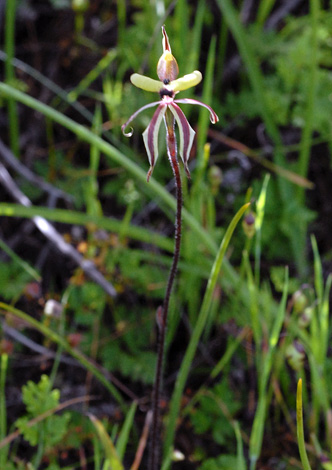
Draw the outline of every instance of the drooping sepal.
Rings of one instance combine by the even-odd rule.
[[[185,99],[179,99],[175,100],[175,103],[190,104],[198,105],[204,107],[209,110],[210,114],[210,120],[212,124],[216,124],[219,120],[219,118],[218,116],[212,108],[208,105],[200,101],[193,99],[187,98],[183,98]]]
[[[190,125],[186,117],[183,112],[178,105],[173,102],[169,107],[176,121],[178,126],[180,143],[179,147],[179,151],[181,159],[182,159],[187,176],[190,178],[190,173],[188,163],[195,135],[195,132]]]
[[[167,105],[163,104],[160,104],[154,114],[148,126],[143,133],[143,138],[145,146],[147,152],[150,165],[149,171],[147,175],[147,181],[149,181],[151,175],[159,154],[158,149],[158,136],[161,123],[167,109]]]

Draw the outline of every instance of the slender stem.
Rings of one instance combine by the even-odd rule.
[[[7,368],[8,370],[8,354],[4,352],[0,355],[0,440],[3,441],[7,433],[7,419],[6,398],[5,391]],[[7,446],[2,450],[0,450],[0,462],[1,468],[5,468],[7,460],[9,447]]]
[[[156,321],[158,326],[158,341],[157,360],[153,400],[152,404],[153,412],[153,417],[151,433],[151,443],[148,470],[157,470],[160,466],[160,409],[159,404],[161,389],[163,366],[165,343],[167,321],[170,297],[176,274],[180,254],[181,236],[182,200],[182,188],[180,172],[177,157],[177,149],[176,136],[174,130],[175,123],[174,118],[171,112],[167,110],[165,116],[166,132],[167,130],[166,140],[168,156],[176,182],[176,199],[177,203],[175,225],[175,245],[172,265],[169,274],[167,286],[164,299],[163,306],[158,308]]]
[[[6,6],[5,31],[5,51],[7,55],[5,63],[5,79],[7,83],[13,85],[15,81],[15,70],[12,62],[14,58],[15,46],[15,30],[16,8],[17,7],[16,0],[7,1]],[[9,134],[11,150],[15,156],[19,157],[19,133],[18,110],[17,102],[11,98],[8,101]]]

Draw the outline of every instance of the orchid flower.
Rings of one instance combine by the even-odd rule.
[[[136,73],[132,74],[130,78],[133,85],[144,90],[159,93],[160,100],[155,102],[150,103],[142,107],[134,113],[122,127],[122,131],[125,136],[130,137],[133,133],[132,129],[126,133],[125,130],[129,123],[135,119],[141,112],[147,109],[159,105],[143,135],[144,142],[149,159],[150,167],[147,176],[148,182],[158,157],[158,138],[160,126],[163,119],[168,130],[170,123],[170,119],[167,119],[166,111],[169,109],[178,126],[180,142],[179,151],[187,175],[190,179],[190,174],[188,166],[188,162],[195,134],[185,115],[177,104],[194,104],[202,106],[208,109],[210,113],[210,120],[214,125],[219,119],[217,115],[210,106],[194,99],[174,99],[177,93],[197,85],[202,79],[202,75],[200,71],[195,71],[180,78],[177,78],[179,71],[177,62],[172,53],[168,37],[163,25],[162,29],[163,39],[163,53],[158,62],[157,69],[157,73],[159,81]]]

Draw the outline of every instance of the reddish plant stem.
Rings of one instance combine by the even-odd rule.
[[[174,132],[175,123],[174,118],[171,112],[167,110],[165,115],[166,133],[167,131],[166,140],[167,150],[168,156],[176,182],[176,199],[177,203],[175,225],[175,244],[172,265],[169,274],[163,305],[157,309],[156,319],[158,328],[158,339],[157,360],[153,399],[152,403],[153,415],[151,434],[151,443],[148,470],[159,470],[160,466],[161,429],[160,428],[160,399],[162,380],[164,354],[168,313],[170,297],[176,274],[180,254],[181,238],[182,202],[182,188],[180,172],[177,156],[177,147],[175,131]]]

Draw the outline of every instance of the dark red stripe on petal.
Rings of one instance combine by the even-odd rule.
[[[174,102],[168,106],[173,114],[176,120],[179,129],[180,145],[180,154],[187,172],[187,163],[189,159],[190,153],[192,147],[193,141],[195,135],[195,131],[191,127],[185,115],[178,105]]]
[[[169,41],[168,36],[167,34],[164,26],[162,26],[163,41],[164,51],[164,52],[167,51],[171,52],[171,49]]]
[[[160,104],[154,114],[151,120],[149,125],[144,132],[143,135],[144,142],[148,156],[151,168],[149,173],[151,174],[156,161],[158,157],[158,136],[161,122],[164,115],[166,111],[167,105],[163,104]]]

